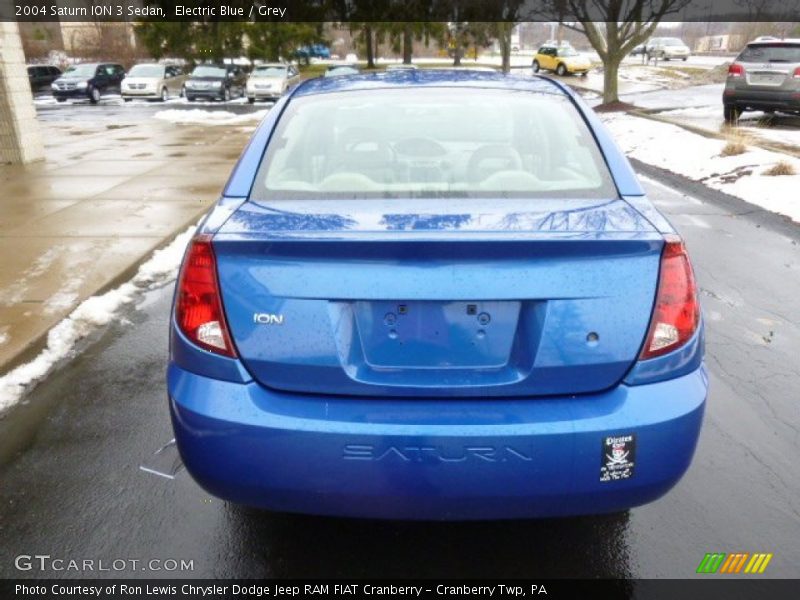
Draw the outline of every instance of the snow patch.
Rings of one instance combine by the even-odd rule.
[[[260,121],[267,114],[268,110],[264,110],[243,114],[238,114],[228,111],[211,111],[199,109],[184,110],[176,109],[170,109],[157,112],[154,116],[154,118],[177,124],[225,125],[245,123],[255,121]]]
[[[91,297],[83,302],[69,315],[48,332],[46,348],[31,361],[12,370],[0,378],[0,414],[18,402],[26,390],[46,376],[58,362],[70,356],[76,343],[98,327],[108,324],[123,306],[131,303],[141,291],[155,287],[176,276],[184,252],[195,231],[195,226],[178,235],[168,246],[153,253],[149,259],[141,265],[133,279],[104,294]]]
[[[659,167],[701,182],[710,187],[740,198],[747,202],[788,217],[800,223],[800,201],[795,190],[800,189],[800,175],[778,176],[764,176],[763,172],[779,162],[786,162],[793,166],[796,172],[800,174],[800,160],[792,156],[749,146],[743,154],[728,156],[721,155],[726,140],[709,138],[688,131],[678,126],[629,115],[607,113],[601,117],[624,152],[628,155],[645,163]]]

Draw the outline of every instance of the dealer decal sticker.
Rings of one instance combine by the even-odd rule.
[[[601,445],[601,458],[600,481],[605,482],[628,479],[634,476],[636,448],[636,438],[634,433],[629,435],[611,436],[603,438]]]

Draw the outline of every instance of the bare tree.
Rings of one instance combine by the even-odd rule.
[[[688,5],[691,0],[596,0],[589,2],[582,0],[553,0],[553,9],[558,11],[561,15],[568,14],[578,22],[563,22],[564,26],[584,34],[603,62],[604,72],[603,103],[618,102],[618,74],[621,61],[636,46],[644,42],[652,35],[660,21],[667,15],[677,13]]]

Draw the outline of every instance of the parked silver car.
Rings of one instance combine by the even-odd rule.
[[[666,61],[672,59],[681,59],[685,62],[691,54],[689,47],[679,38],[671,37],[665,37],[661,38],[652,38],[647,44],[646,50],[648,59],[654,58]]]
[[[270,100],[274,101],[281,97],[290,86],[299,81],[299,73],[295,66],[281,63],[270,63],[256,66],[248,78],[246,88],[248,100],[251,104],[257,100]]]
[[[730,66],[722,99],[723,103],[725,120],[731,123],[735,122],[743,111],[754,110],[769,112],[777,111],[795,113],[800,113],[800,39],[751,41]]]
[[[137,64],[131,68],[122,82],[121,89],[121,94],[124,100],[128,101],[134,98],[159,100],[165,101],[172,97],[182,96],[184,92],[184,86],[186,75],[181,67],[174,65],[150,64]]]

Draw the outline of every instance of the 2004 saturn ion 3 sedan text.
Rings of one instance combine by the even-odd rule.
[[[614,512],[655,500],[674,486],[689,466],[699,435],[707,390],[701,317],[692,269],[681,238],[648,201],[631,168],[593,112],[564,85],[544,78],[515,78],[493,73],[419,70],[310,80],[281,99],[262,122],[235,168],[221,198],[189,245],[178,281],[172,327],[168,390],[177,445],[189,473],[210,493],[233,502],[281,511],[364,517],[415,519],[497,519]]]

